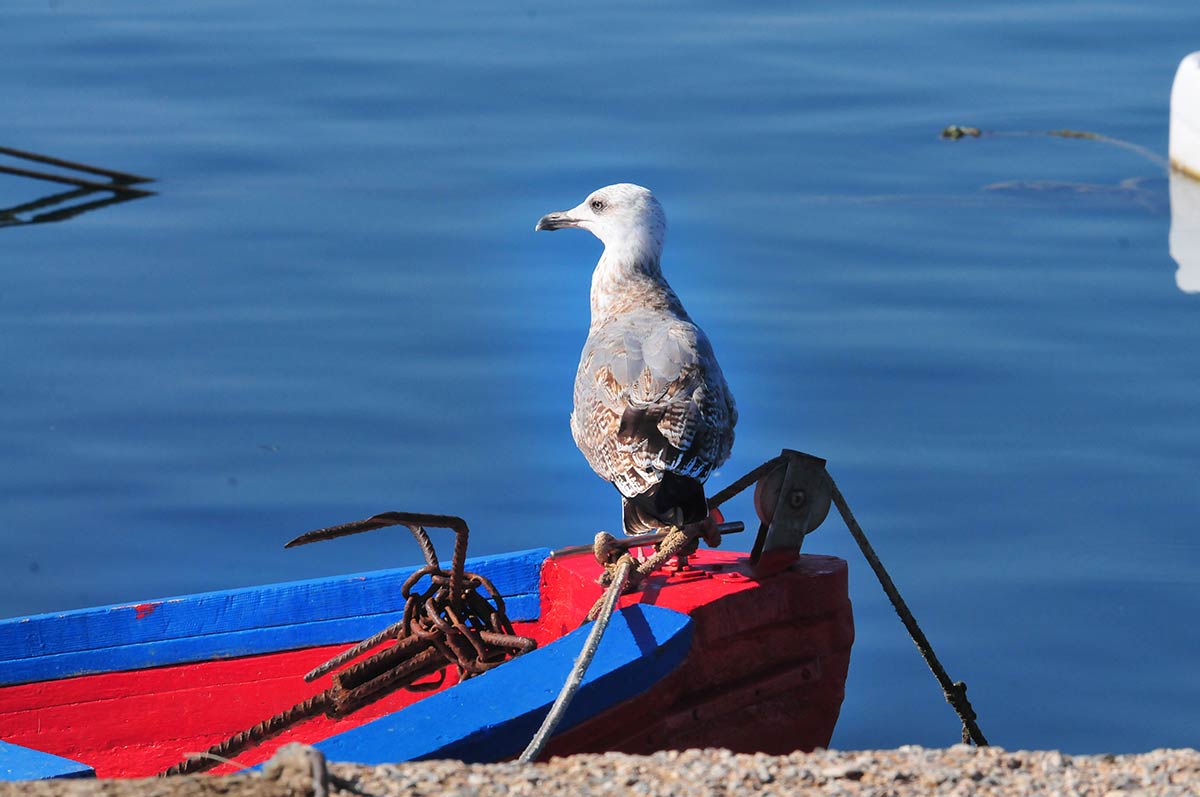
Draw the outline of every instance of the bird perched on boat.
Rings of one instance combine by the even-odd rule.
[[[591,282],[591,323],[575,380],[571,429],[575,442],[595,472],[616,486],[623,498],[623,526],[628,535],[702,522],[709,516],[703,484],[713,470],[729,459],[738,412],[706,333],[693,322],[660,270],[666,226],[664,210],[650,190],[634,184],[615,184],[596,190],[574,209],[546,214],[536,225],[536,231],[578,228],[591,232],[605,245]]]

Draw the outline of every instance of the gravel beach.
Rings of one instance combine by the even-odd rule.
[[[288,746],[268,765],[264,775],[112,781],[87,780],[0,784],[0,797],[21,795],[75,797],[90,795],[175,797],[234,794],[238,797],[273,797],[277,795],[401,797],[599,797],[617,795],[688,797],[692,795],[869,795],[873,797],[947,795],[1079,795],[1083,797],[1122,797],[1126,795],[1164,795],[1191,797],[1200,793],[1200,752],[1192,749],[1158,750],[1142,754],[1070,756],[1054,751],[1006,751],[997,747],[977,749],[965,746],[937,749],[914,747],[874,751],[819,751],[779,757],[735,754],[722,750],[664,752],[649,756],[615,754],[573,756],[535,765],[505,764],[469,765],[451,760],[375,766],[329,763],[327,778],[322,775],[323,759],[298,746]]]

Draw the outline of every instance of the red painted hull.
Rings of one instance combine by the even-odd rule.
[[[719,746],[741,751],[784,752],[827,745],[841,706],[853,632],[844,561],[807,555],[790,569],[758,581],[750,574],[743,555],[706,550],[693,559],[699,569],[691,574],[655,574],[640,591],[622,598],[623,605],[641,602],[687,613],[696,625],[687,659],[647,694],[614,707],[553,739],[547,755],[610,750],[645,752],[663,749]],[[76,677],[0,688],[0,740],[89,763],[100,777],[149,776],[327,687],[329,675],[310,685],[300,675],[347,646],[335,645],[232,659]],[[544,644],[578,627],[601,590],[595,583],[599,568],[589,554],[547,560],[542,571],[541,620],[517,624],[517,630]],[[338,722],[321,716],[288,731],[238,760],[244,765],[263,761],[284,742],[315,742],[395,711],[455,682],[452,674],[430,691],[400,691]]]
[[[689,614],[696,626],[691,649],[683,664],[648,692],[552,739],[547,755],[616,751],[647,754],[658,750],[720,747],[738,752],[779,754],[828,746],[840,711],[854,633],[845,562],[829,556],[804,556],[790,568],[760,581],[754,577],[743,554],[707,551],[695,561],[697,572],[655,576],[644,591],[627,596],[623,601],[649,603]],[[598,569],[589,556],[550,561],[543,570],[544,592],[577,597],[547,608],[546,619],[568,628],[582,619],[599,588],[592,585]]]

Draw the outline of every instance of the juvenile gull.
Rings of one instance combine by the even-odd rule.
[[[547,214],[537,223],[536,230],[583,228],[601,240],[605,247],[593,273],[591,289],[591,322],[575,381],[571,429],[575,442],[597,475],[614,484],[623,497],[623,525],[628,535],[699,522],[709,516],[702,483],[730,456],[737,414],[734,402],[705,333],[691,319],[662,274],[660,262],[667,222],[660,203],[647,188],[631,184],[616,184],[595,191],[573,209]]]

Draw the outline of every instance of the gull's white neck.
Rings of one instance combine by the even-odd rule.
[[[616,314],[643,307],[661,309],[681,315],[685,315],[677,297],[661,273],[661,242],[645,237],[630,236],[611,242],[606,242],[605,249],[594,270],[591,289],[591,313],[593,326],[603,319]]]

